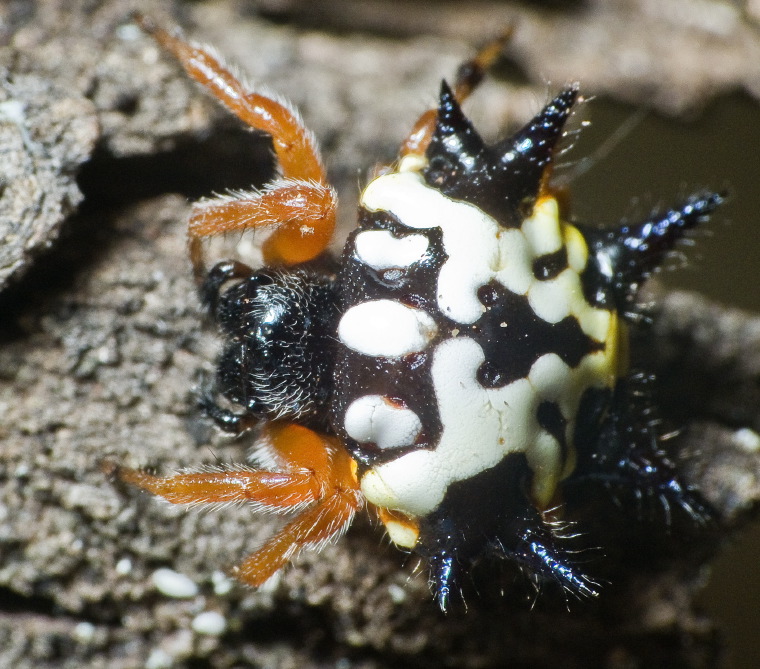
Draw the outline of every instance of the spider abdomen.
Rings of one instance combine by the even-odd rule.
[[[446,505],[451,487],[460,488],[506,460],[528,465],[530,500],[519,490],[520,503],[547,506],[559,481],[573,470],[572,447],[577,411],[584,393],[589,387],[610,388],[615,383],[618,330],[615,312],[593,306],[584,300],[581,277],[589,254],[578,231],[559,220],[556,202],[550,196],[541,199],[519,227],[507,227],[470,202],[446,196],[414,170],[379,177],[363,192],[361,226],[350,238],[344,253],[343,298],[332,422],[354,456],[368,467],[361,475],[362,490],[371,503],[404,514],[418,523]],[[392,236],[383,268],[368,262],[361,237],[382,232]],[[369,334],[379,342],[403,340],[409,350],[400,355],[369,344]],[[352,314],[361,312],[376,322],[367,332],[354,325]],[[563,266],[548,273],[535,270],[561,256]],[[482,488],[472,495],[505,497],[499,490]],[[424,251],[415,257],[404,252],[413,244]],[[503,513],[521,515],[504,500]],[[399,421],[415,429],[397,429]],[[423,530],[420,542],[430,541]],[[395,285],[386,279],[393,272]]]

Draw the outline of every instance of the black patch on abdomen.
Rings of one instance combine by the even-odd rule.
[[[558,251],[540,256],[534,259],[532,269],[534,277],[541,281],[551,280],[555,278],[568,267],[568,259],[566,246],[562,246]]]
[[[555,352],[570,368],[575,368],[585,356],[604,349],[604,343],[596,341],[584,332],[576,318],[569,316],[556,323],[550,323],[537,316],[530,305],[527,297],[513,293],[497,282],[493,281],[479,289],[478,296],[488,311],[466,332],[482,347],[485,355],[485,361],[478,370],[477,379],[484,387],[491,388],[503,387],[514,381],[527,376],[533,364],[543,355]]]
[[[513,549],[518,540],[521,529],[537,514],[528,495],[532,474],[524,453],[514,453],[508,455],[496,465],[470,478],[454,482],[449,485],[442,503],[431,513],[420,520],[420,537],[414,551],[427,558],[441,553],[454,553],[459,561],[466,564],[484,552],[488,543],[497,540],[508,550]]]

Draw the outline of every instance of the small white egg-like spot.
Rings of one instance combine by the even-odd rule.
[[[394,300],[383,299],[364,302],[348,309],[342,317],[338,327],[338,336],[342,343],[353,350],[365,355],[379,357],[399,357],[424,350],[432,341],[437,333],[437,326],[431,316],[424,311],[406,306]]]
[[[73,636],[78,642],[86,644],[91,642],[95,638],[96,628],[92,623],[84,621],[76,624]]]
[[[220,595],[228,594],[233,588],[234,581],[223,572],[219,571],[214,571],[211,576],[211,580],[215,594]]]
[[[760,436],[756,432],[749,428],[743,428],[736,431],[733,436],[734,442],[740,446],[744,450],[749,453],[754,453],[760,451]]]
[[[395,583],[391,583],[387,588],[387,591],[390,596],[392,601],[396,604],[403,604],[408,598],[407,589]]]
[[[0,119],[12,122],[20,126],[24,125],[26,120],[25,111],[25,106],[23,102],[19,100],[7,100],[0,103]]]
[[[225,632],[227,628],[227,619],[221,614],[214,611],[204,611],[194,617],[191,624],[192,629],[197,633],[212,636],[219,636]]]
[[[405,268],[420,260],[427,251],[429,243],[427,237],[417,234],[409,235],[399,238],[393,236],[388,230],[372,230],[358,233],[355,240],[356,255],[361,262],[378,271],[394,268]]]
[[[168,568],[159,568],[152,574],[152,580],[156,588],[162,593],[167,596],[175,598],[191,598],[198,594],[198,585],[187,576]]]
[[[413,445],[422,430],[422,425],[420,419],[415,412],[407,408],[397,406],[382,396],[376,395],[368,395],[355,400],[347,409],[344,421],[346,432],[359,443],[374,443],[379,449],[389,449]]]
[[[175,666],[175,659],[168,653],[162,649],[158,648],[152,650],[145,662],[145,669],[170,669]]]
[[[115,568],[116,573],[120,575],[126,575],[131,572],[133,567],[131,559],[125,557],[121,559],[116,563]]]

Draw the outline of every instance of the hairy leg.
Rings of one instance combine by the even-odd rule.
[[[222,504],[238,502],[251,502],[262,511],[277,512],[298,511],[296,517],[235,569],[236,576],[245,582],[256,586],[260,585],[295,556],[304,547],[318,547],[340,534],[349,526],[354,514],[363,504],[363,498],[359,490],[354,461],[334,440],[304,427],[293,424],[273,424],[267,427],[266,442],[273,454],[282,464],[282,471],[270,471],[241,467],[185,472],[165,477],[154,476],[138,470],[107,465],[107,469],[122,480],[177,504]]]
[[[136,14],[136,21],[144,31],[153,36],[159,44],[176,58],[190,76],[203,86],[229,110],[249,126],[271,135],[278,160],[284,176],[295,179],[325,183],[326,176],[313,136],[304,126],[297,112],[285,103],[255,92],[237,78],[211,49],[187,42],[175,35],[157,26],[144,15]]]
[[[271,135],[282,179],[271,184],[261,192],[225,196],[203,201],[195,206],[188,228],[190,256],[197,281],[202,282],[205,271],[202,238],[233,231],[268,227],[275,228],[263,248],[265,261],[269,264],[292,265],[310,260],[324,251],[332,236],[335,225],[336,193],[328,186],[325,170],[314,138],[294,108],[285,102],[254,91],[238,79],[211,49],[187,42],[175,35],[158,27],[147,17],[137,13],[135,21],[165,49],[175,56],[189,76],[201,84],[229,110],[249,126]]]
[[[274,231],[263,246],[264,259],[267,264],[294,265],[314,258],[326,248],[334,231],[337,196],[329,186],[299,181],[282,181],[269,186],[263,191],[205,200],[195,204],[188,226],[189,239],[198,239],[228,232],[263,227],[274,227]]]

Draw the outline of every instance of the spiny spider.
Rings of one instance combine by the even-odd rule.
[[[567,86],[517,133],[494,144],[486,145],[460,108],[501,50],[505,38],[493,41],[459,69],[454,89],[443,81],[437,108],[424,112],[402,144],[396,165],[370,182],[361,194],[357,228],[349,235],[335,275],[309,261],[324,255],[336,225],[336,192],[329,186],[314,138],[289,103],[252,91],[235,77],[212,50],[186,42],[139,16],[137,22],[180,62],[186,72],[248,126],[271,136],[280,174],[262,189],[197,202],[189,222],[189,250],[201,295],[225,338],[214,388],[202,401],[209,416],[226,433],[258,430],[257,451],[276,467],[218,467],[159,477],[120,467],[119,478],[178,504],[249,502],[262,512],[293,512],[296,516],[234,570],[240,580],[258,587],[307,547],[319,547],[341,535],[365,504],[376,511],[395,544],[429,562],[432,588],[442,610],[459,589],[462,573],[488,554],[510,560],[539,581],[553,581],[577,597],[597,595],[597,584],[581,567],[558,521],[564,488],[593,482],[613,496],[629,491],[702,521],[712,511],[682,480],[662,451],[653,421],[631,410],[642,405],[627,360],[628,326],[637,320],[636,291],[686,231],[703,222],[723,200],[722,194],[699,191],[674,208],[610,231],[569,223],[549,182],[556,148],[579,94],[577,84]],[[227,259],[206,272],[201,242],[210,236],[264,228],[272,230],[262,247],[266,267],[258,269]],[[216,403],[218,395],[239,408],[236,413]]]

